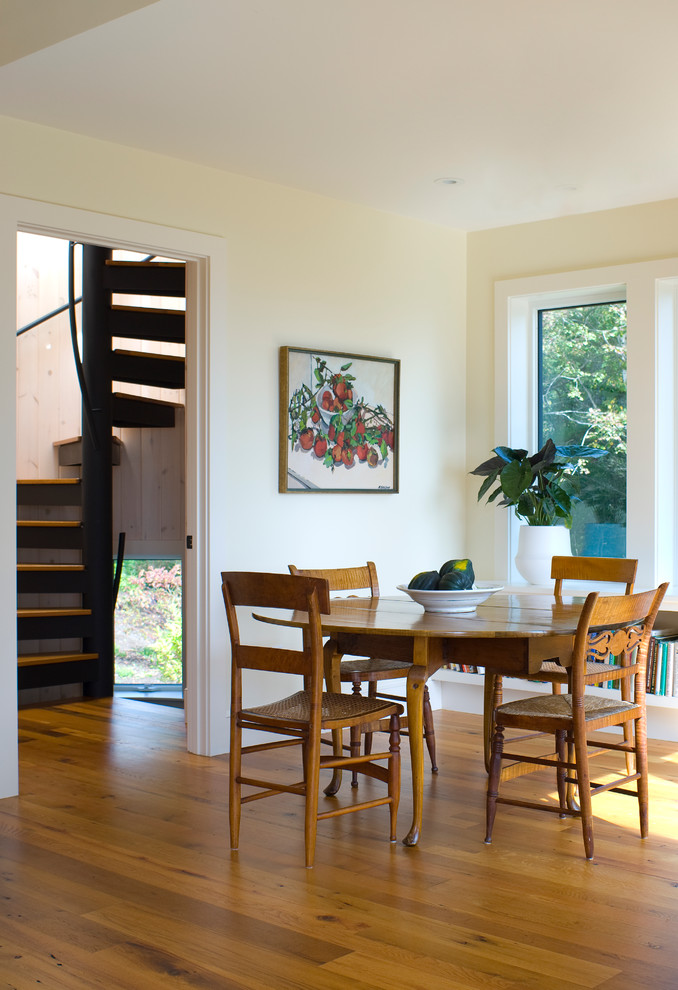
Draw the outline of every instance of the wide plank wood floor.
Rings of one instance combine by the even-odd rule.
[[[651,837],[639,840],[636,800],[609,794],[594,799],[596,860],[585,862],[579,822],[500,806],[491,847],[483,844],[484,790],[480,717],[436,712],[439,775],[426,778],[423,838],[416,849],[388,843],[385,807],[320,823],[315,870],[304,870],[302,804],[293,794],[244,807],[240,852],[231,854],[228,843],[227,758],[208,759],[186,754],[182,711],[128,700],[107,700],[25,709],[20,712],[20,797],[0,800],[0,986],[20,990],[154,990],[167,987],[264,990],[515,990],[676,990],[678,983],[678,758],[675,744],[651,742]],[[405,835],[412,815],[406,740],[399,833]],[[535,794],[549,791],[550,779],[538,773],[514,784]],[[275,756],[279,768],[295,764],[297,749]],[[360,789],[382,786],[364,779]]]

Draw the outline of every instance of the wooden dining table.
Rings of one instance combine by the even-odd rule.
[[[329,637],[325,645],[325,673],[328,690],[340,691],[339,665],[343,656],[368,656],[407,661],[412,664],[407,675],[406,705],[412,774],[413,814],[411,826],[403,841],[408,846],[417,845],[422,825],[424,768],[423,723],[423,688],[428,678],[448,662],[483,667],[486,675],[528,676],[536,673],[544,660],[558,658],[565,667],[570,664],[575,633],[584,598],[564,596],[556,602],[552,595],[512,592],[497,592],[471,612],[433,614],[406,597],[352,598],[332,599],[330,613],[321,616],[323,633]],[[280,610],[258,609],[253,616],[261,621],[302,628],[307,620],[306,613]]]

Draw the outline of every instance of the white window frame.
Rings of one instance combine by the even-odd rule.
[[[675,437],[677,362],[675,341],[678,322],[678,258],[501,281],[495,284],[495,444],[537,449],[537,311],[544,308],[627,299],[627,408],[628,412],[627,481],[627,555],[639,558],[638,587],[651,587],[664,580],[676,581],[678,554],[678,528],[674,520],[677,485]],[[509,511],[499,519],[495,547],[495,574],[506,574],[512,583],[522,583],[514,564],[520,522]]]

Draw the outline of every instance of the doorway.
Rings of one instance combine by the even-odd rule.
[[[185,536],[184,372],[185,354],[184,264],[171,259],[77,245],[58,238],[19,232],[17,239],[17,302],[19,327],[17,345],[17,489],[20,515],[35,522],[18,522],[19,684],[27,701],[53,700],[81,693],[77,681],[81,676],[86,693],[109,693],[105,685],[124,679],[126,692],[135,688],[144,696],[157,685],[171,683],[175,696],[183,684],[182,558]],[[113,652],[114,623],[97,616],[96,584],[104,583],[102,611],[108,611],[108,559],[105,540],[88,538],[93,527],[121,535],[115,588],[122,587],[124,608],[115,611],[120,640],[132,639],[145,663],[145,676],[134,683],[120,673]],[[102,388],[78,368],[84,350],[96,350],[96,369],[106,362],[110,367]],[[88,428],[100,431],[96,448],[106,448],[104,433],[109,433],[110,450],[99,458],[86,455]],[[99,492],[95,514],[88,510],[87,494],[107,471],[109,491]],[[174,557],[167,567],[149,563],[157,557]],[[82,269],[86,271],[87,298],[83,300]],[[98,512],[102,497],[111,512]],[[149,664],[155,650],[158,662]],[[134,615],[137,629],[129,628]]]
[[[223,379],[229,313],[227,304],[229,277],[227,241],[222,237],[45,202],[0,194],[0,307],[7,332],[0,339],[0,408],[4,423],[12,425],[15,419],[16,393],[16,234],[22,231],[151,253],[162,253],[185,260],[187,275],[187,331],[186,494],[187,541],[191,536],[192,550],[185,555],[184,586],[184,643],[186,674],[185,707],[188,751],[207,756],[228,752],[229,728],[227,698],[229,669],[223,646],[224,609],[213,588],[210,547],[214,541],[221,554],[228,545],[228,530],[223,514],[215,509],[210,490],[222,491],[225,475],[209,435],[209,421],[225,422]],[[0,586],[6,593],[0,597],[0,621],[4,629],[14,629],[16,618],[16,482],[14,429],[5,432],[7,448],[0,477]],[[16,637],[11,632],[4,646],[7,655],[0,669],[0,742],[5,758],[0,764],[0,798],[18,794],[18,758],[16,672]]]

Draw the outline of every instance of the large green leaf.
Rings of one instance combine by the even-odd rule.
[[[528,454],[527,450],[521,449],[514,449],[503,446],[499,446],[493,449],[505,463],[512,461],[522,461]]]
[[[480,501],[485,494],[492,486],[495,483],[498,473],[499,472],[495,471],[484,480],[479,490],[477,500]]]
[[[529,487],[532,481],[532,469],[528,459],[524,459],[520,461],[511,461],[502,470],[500,476],[501,486],[506,497],[514,501],[518,499],[525,489]]]
[[[535,515],[535,505],[534,498],[528,493],[523,493],[517,501],[516,506],[516,514],[520,517],[524,518],[529,523],[530,519]]]
[[[496,456],[485,461],[470,472],[472,475],[481,476],[494,474],[495,475],[507,464],[506,460],[498,456]]]
[[[537,475],[553,464],[556,456],[556,448],[552,440],[548,439],[540,451],[529,458],[530,463],[533,475]]]

